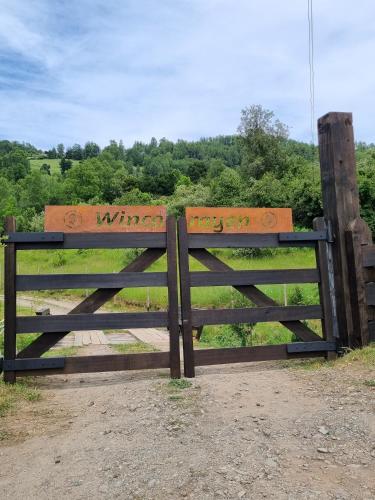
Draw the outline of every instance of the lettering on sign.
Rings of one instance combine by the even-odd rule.
[[[189,233],[262,233],[289,232],[293,231],[292,212],[291,208],[232,208],[188,207],[186,211],[187,228]]]
[[[166,208],[162,206],[95,206],[79,205],[77,206],[45,206],[45,231],[73,233],[86,232],[166,232]]]

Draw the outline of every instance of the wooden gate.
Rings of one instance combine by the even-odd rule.
[[[202,226],[198,229],[196,225],[188,226],[184,216],[178,223],[180,285],[185,377],[195,377],[195,366],[216,364],[323,356],[330,357],[335,355],[337,348],[337,324],[330,233],[322,218],[314,220],[314,232],[281,232],[238,234],[232,229],[230,233],[216,232],[203,223],[207,234],[202,233]],[[213,325],[266,322],[277,321],[294,333],[300,342],[278,345],[266,345],[250,347],[203,349],[193,349],[192,325]],[[304,269],[235,271],[207,250],[209,248],[268,248],[298,247],[316,247],[317,269]],[[221,309],[201,310],[191,309],[191,287],[224,286],[231,285],[258,307],[235,309]],[[319,283],[320,303],[316,305],[300,306],[280,306],[271,298],[262,292],[256,284]],[[302,320],[322,319],[323,339],[310,329]],[[201,272],[191,272],[189,268],[189,254],[210,270]],[[220,209],[216,209],[216,221],[221,220]],[[222,224],[219,230],[223,230]]]
[[[132,227],[126,227],[126,232],[78,232],[77,225],[83,224],[82,215],[70,212],[64,220],[71,232],[16,233],[15,218],[8,217],[6,223],[7,238],[5,242],[5,281],[4,286],[5,306],[4,358],[3,362],[4,380],[14,382],[17,375],[30,375],[93,372],[158,368],[169,368],[172,378],[180,378],[180,370],[177,270],[176,253],[176,225],[174,217],[168,217],[155,233],[141,227],[132,232]],[[166,352],[47,358],[40,357],[71,331],[103,329],[143,328],[144,327],[168,327],[170,337],[170,351]],[[89,249],[144,248],[144,252],[118,273],[101,274],[18,275],[16,262],[17,253],[24,250],[69,249]],[[21,291],[91,288],[98,288],[66,315],[36,316],[32,317],[24,316],[17,317],[16,306],[17,292]],[[92,314],[124,288],[147,287],[168,287],[168,311]],[[16,334],[44,332],[34,341],[20,352],[16,353]],[[167,272],[143,272],[166,252],[167,256]],[[113,224],[112,213],[108,223]],[[100,224],[107,220],[98,218]]]

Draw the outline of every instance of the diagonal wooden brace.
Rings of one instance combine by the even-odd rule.
[[[36,340],[18,353],[17,358],[37,358],[47,351],[70,332],[66,331],[64,332],[52,333],[46,332],[42,333]],[[69,312],[68,314],[72,314],[93,313],[123,289],[121,288],[102,288],[95,291]],[[154,248],[145,250],[142,254],[120,271],[121,273],[132,272],[141,272],[145,270],[165,253],[165,248]]]
[[[207,268],[212,271],[224,272],[233,270],[232,268],[213,255],[205,249],[190,249],[189,253]],[[254,285],[248,285],[244,286],[235,286],[233,287],[249,299],[256,305],[260,307],[274,306],[279,304],[265,294]],[[314,332],[300,321],[282,321],[280,323],[291,331],[300,339],[306,342],[321,341],[322,339]]]

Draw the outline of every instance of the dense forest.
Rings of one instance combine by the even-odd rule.
[[[164,138],[160,140],[153,138],[147,143],[137,142],[127,149],[122,142],[113,141],[102,149],[96,143],[88,142],[83,146],[77,144],[67,147],[60,144],[48,151],[41,151],[29,144],[0,140],[0,216],[17,215],[18,230],[30,231],[43,230],[43,207],[48,204],[166,204],[171,213],[181,214],[185,206],[217,206],[292,207],[295,225],[310,228],[313,218],[321,214],[320,178],[317,148],[313,145],[291,140],[288,136],[288,128],[277,120],[272,112],[256,105],[243,110],[237,134],[191,141],[180,140],[172,142]],[[375,229],[375,146],[357,142],[357,161],[362,213],[371,228]]]

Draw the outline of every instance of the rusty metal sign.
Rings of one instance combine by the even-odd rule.
[[[45,231],[50,232],[60,231],[67,233],[94,232],[166,232],[166,219],[167,215],[165,206],[98,206],[79,205],[75,206],[45,206]]]
[[[187,229],[189,233],[269,233],[288,232],[293,231],[292,212],[291,208],[231,208],[225,207],[221,208],[217,207],[213,208],[207,207],[187,207],[186,211]]]

